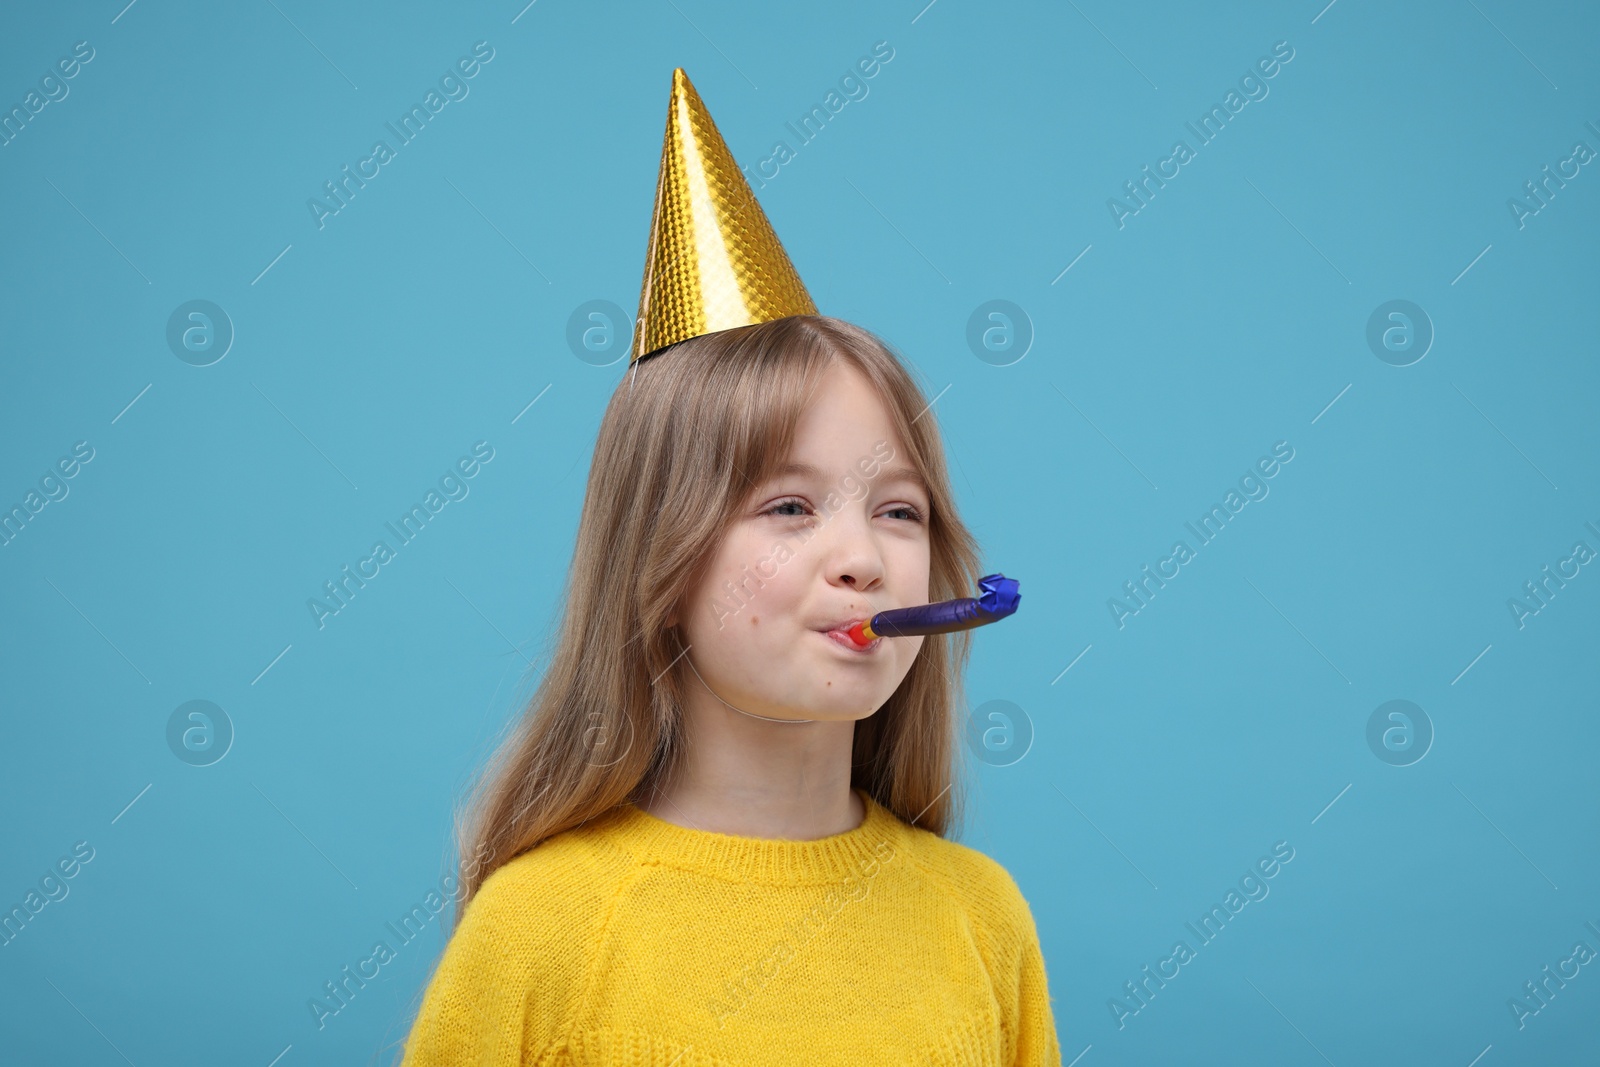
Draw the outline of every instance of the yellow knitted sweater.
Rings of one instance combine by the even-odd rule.
[[[430,980],[401,1067],[730,1067],[919,1064],[964,1067],[1061,1064],[1045,969],[1030,908],[1006,869],[978,851],[906,824],[859,789],[867,814],[857,829],[813,841],[741,837],[680,827],[627,804],[553,838],[495,870],[471,899]]]

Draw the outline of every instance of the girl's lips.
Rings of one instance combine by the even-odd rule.
[[[864,646],[858,646],[845,630],[827,631],[823,636],[839,647],[855,655],[864,656],[873,654],[882,644],[883,640],[882,636],[873,639],[870,643]]]

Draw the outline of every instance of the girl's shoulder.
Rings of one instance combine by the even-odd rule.
[[[462,929],[471,928],[489,934],[515,927],[531,953],[560,949],[560,944],[587,944],[581,939],[599,924],[629,870],[629,857],[603,833],[603,827],[592,824],[555,835],[493,869],[468,904],[461,917]]]
[[[992,936],[1013,945],[1037,937],[1031,909],[1016,880],[1004,865],[987,854],[969,846],[920,828],[907,827],[907,839],[913,860],[931,880],[935,881],[954,902]]]
[[[405,1067],[484,1062],[507,1034],[520,1034],[530,1049],[545,1050],[567,1035],[594,962],[592,947],[597,943],[625,870],[603,838],[581,832],[559,834],[492,870],[467,902],[431,981],[408,1044]]]
[[[606,833],[609,815],[555,835],[499,866],[485,878],[463,916],[463,922],[481,900],[483,910],[496,916],[545,917],[553,924],[567,925],[597,911],[614,896],[629,867],[629,857]]]

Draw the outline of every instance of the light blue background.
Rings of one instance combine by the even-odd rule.
[[[0,102],[9,110],[81,39],[96,55],[0,154],[5,213],[0,501],[9,509],[80,439],[96,455],[0,554],[5,593],[1,901],[9,909],[79,839],[96,855],[0,954],[0,1049],[16,1064],[388,1064],[443,941],[442,915],[319,1031],[306,1004],[449,870],[449,811],[534,681],[569,556],[597,420],[626,363],[595,367],[567,347],[568,316],[590,299],[635,308],[671,70],[685,66],[741,164],[752,165],[880,39],[895,57],[758,195],[820,307],[881,333],[917,367],[953,456],[963,515],[1026,595],[1018,616],[977,637],[969,695],[1018,705],[1035,734],[1022,760],[976,767],[966,841],[1006,864],[1032,903],[1066,1063],[1541,1064],[1576,1061],[1600,1042],[1600,965],[1590,964],[1520,1030],[1506,1002],[1600,927],[1597,686],[1600,568],[1590,563],[1520,629],[1506,603],[1581,540],[1600,551],[1595,318],[1598,166],[1586,166],[1520,229],[1506,202],[1580,140],[1600,150],[1599,14],[1581,4],[1290,2],[1209,5],[885,3],[764,7],[704,1],[373,4],[98,2],[9,10],[0,39]],[[481,439],[495,459],[321,631],[305,605]],[[1280,440],[1295,450],[1270,487],[1120,630],[1106,605]],[[1156,960],[1278,840],[1296,850],[1269,888],[1120,1030],[1106,1002]],[[481,39],[495,58],[321,230],[305,205]],[[1106,204],[1282,40],[1295,58],[1120,230]],[[217,302],[238,333],[225,359],[195,368],[167,348],[167,318],[192,298]],[[167,748],[167,718],[193,698],[224,707],[237,735],[220,763],[190,767]],[[1396,368],[1367,348],[1367,317],[1392,298],[1420,304],[1437,333],[1425,359]],[[1393,767],[1367,747],[1367,718],[1391,698],[1423,707],[1437,735],[1421,762]],[[992,298],[1020,305],[1035,336],[1021,361],[995,367],[967,347],[968,316]]]

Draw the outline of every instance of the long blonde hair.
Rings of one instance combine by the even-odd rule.
[[[599,429],[550,664],[522,714],[482,772],[458,826],[459,888],[455,921],[492,870],[544,841],[629,801],[644,801],[670,775],[683,751],[681,641],[666,624],[714,557],[724,531],[789,452],[798,422],[826,370],[840,359],[860,371],[879,393],[907,453],[904,460],[922,473],[930,493],[930,601],[974,595],[980,564],[977,542],[956,514],[940,438],[926,398],[898,357],[872,333],[836,318],[795,316],[689,339],[632,366],[614,391]],[[961,680],[970,651],[971,631],[927,637],[906,678],[880,710],[855,724],[851,782],[902,819],[943,836],[952,829],[963,806],[959,781]]]

